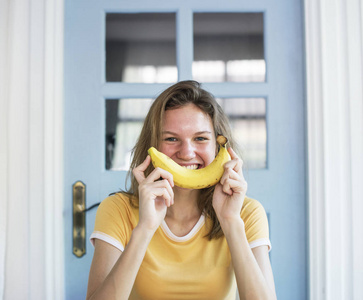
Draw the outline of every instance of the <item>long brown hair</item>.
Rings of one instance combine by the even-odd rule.
[[[158,148],[160,144],[163,125],[164,111],[178,108],[188,104],[194,104],[204,112],[210,116],[214,129],[215,135],[222,135],[227,138],[231,147],[239,152],[236,144],[232,136],[228,119],[220,106],[215,99],[213,95],[201,88],[200,82],[192,81],[181,81],[169,87],[156,98],[151,107],[146,117],[139,137],[132,151],[133,157],[127,179],[130,179],[131,185],[127,192],[127,194],[133,197],[129,197],[131,205],[138,206],[138,199],[139,195],[138,188],[138,183],[132,173],[133,169],[141,164],[145,159],[147,155],[147,150],[151,147]],[[214,190],[214,186],[201,190],[201,195],[198,201],[198,207],[205,215],[211,219],[212,226],[207,236],[210,239],[222,237],[223,233],[220,224],[212,205],[212,199]],[[145,172],[145,176],[149,175],[154,168],[151,164]]]

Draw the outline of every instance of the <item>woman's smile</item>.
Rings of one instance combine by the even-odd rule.
[[[198,164],[195,164],[191,165],[182,165],[182,167],[189,169],[194,170],[198,169],[200,165]]]
[[[215,159],[216,144],[216,140],[211,118],[196,106],[192,104],[188,104],[179,108],[165,111],[163,124],[162,139],[160,147],[160,151],[167,155],[180,165],[189,169],[198,169],[203,168],[211,163]]]

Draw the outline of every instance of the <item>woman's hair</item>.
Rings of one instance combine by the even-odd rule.
[[[151,107],[145,119],[140,135],[132,152],[132,160],[127,178],[131,180],[131,186],[126,192],[129,196],[131,205],[138,207],[138,200],[139,196],[138,189],[138,183],[132,173],[133,169],[141,164],[146,158],[148,149],[151,147],[159,148],[161,142],[161,138],[164,116],[165,111],[179,108],[188,104],[194,104],[211,117],[216,137],[221,134],[226,137],[230,146],[238,152],[237,145],[232,137],[228,119],[220,106],[215,99],[213,95],[201,88],[201,85],[195,81],[181,81],[169,87],[156,98]],[[198,201],[198,206],[205,215],[211,219],[212,225],[207,236],[210,239],[222,237],[223,233],[220,224],[212,205],[212,199],[215,186],[204,189],[202,189]],[[145,172],[146,177],[152,172],[153,168],[151,163]],[[216,151],[220,149],[216,148]]]

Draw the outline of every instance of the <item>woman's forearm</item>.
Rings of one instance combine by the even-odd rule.
[[[108,275],[102,283],[88,299],[90,300],[107,299],[115,299],[119,300],[124,299],[128,299],[132,289],[136,277],[146,252],[148,246],[153,236],[153,232],[144,231],[141,227],[136,227],[133,231],[130,240],[122,254]]]
[[[274,288],[269,286],[251,250],[247,240],[243,221],[241,219],[231,220],[227,222],[220,222],[231,253],[232,261],[237,283],[240,300],[248,299],[249,300],[261,299],[265,300],[270,299],[276,299]]]

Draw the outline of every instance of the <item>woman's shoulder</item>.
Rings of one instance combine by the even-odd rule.
[[[253,209],[257,207],[262,207],[263,209],[263,207],[260,201],[257,200],[253,198],[246,196],[244,200],[243,206],[242,209]]]
[[[262,214],[260,213],[265,214],[265,210],[262,204],[257,200],[246,196],[244,200],[243,206],[241,211],[241,215],[243,218],[251,215]]]
[[[137,207],[131,203],[135,203],[135,198],[133,195],[123,192],[119,192],[111,194],[103,200],[100,204],[100,209],[104,209],[109,210],[107,209],[114,210],[123,210],[132,211],[136,209],[137,211]]]
[[[126,224],[137,224],[139,215],[138,207],[132,205],[134,198],[133,196],[123,192],[119,192],[110,195],[101,202],[97,210],[96,217],[96,221],[103,222],[107,222],[115,220],[119,223],[121,219]]]
[[[271,243],[269,239],[269,229],[268,218],[265,210],[262,204],[257,200],[252,198],[246,197],[244,201],[243,207],[241,213],[241,218],[243,219],[245,226],[246,235],[251,248],[257,247],[258,246],[267,245],[270,250],[271,248]]]
[[[94,230],[91,236],[91,242],[96,238],[100,239],[109,243],[122,251],[130,238],[132,230],[138,224],[138,209],[132,206],[130,200],[133,198],[125,193],[116,193],[109,196],[102,201],[97,210],[95,221]]]

